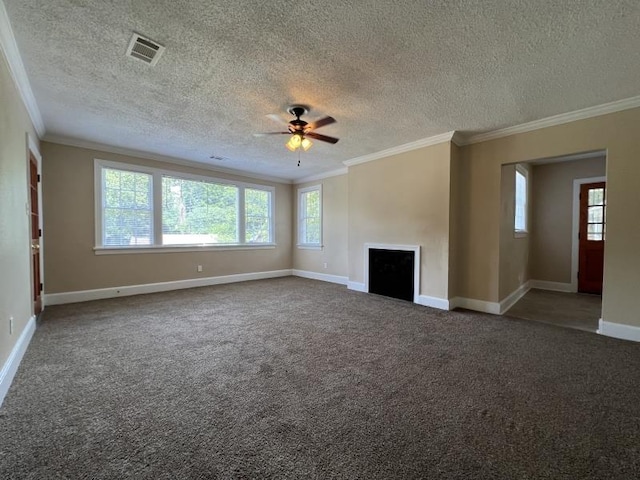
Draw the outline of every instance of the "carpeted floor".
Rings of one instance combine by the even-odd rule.
[[[465,312],[439,311],[396,300],[349,291],[338,285],[289,277],[47,308],[0,413],[0,478],[52,479],[345,478],[380,479],[409,478],[452,479],[630,479],[640,477],[640,345],[546,324]]]

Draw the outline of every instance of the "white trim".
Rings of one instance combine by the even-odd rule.
[[[499,314],[502,315],[507,311],[530,290],[530,283],[531,282],[527,281],[510,294],[504,299],[499,303]]]
[[[367,292],[366,287],[364,283],[352,281],[348,281],[347,284],[348,289],[360,292]]]
[[[551,281],[535,280],[530,280],[529,283],[530,288],[535,289],[540,289],[542,290],[553,291],[571,293],[575,293],[576,291],[571,283],[555,282]]]
[[[36,328],[36,317],[32,316],[28,321],[5,363],[0,371],[0,406],[1,406],[19,366],[32,338]]]
[[[142,254],[165,253],[179,253],[192,252],[215,251],[252,250],[258,250],[275,249],[277,245],[272,243],[266,244],[215,244],[193,245],[145,245],[126,247],[93,247],[94,255]]]
[[[309,176],[293,180],[293,183],[297,185],[309,182],[313,182],[336,176],[348,174],[348,167],[344,167],[336,170],[329,171],[327,172]]]
[[[414,303],[420,303],[419,299],[420,295],[420,271],[421,267],[420,250],[420,245],[414,245],[382,244],[374,243],[364,243],[364,269],[365,291],[369,293],[369,253],[370,249],[393,250],[410,251],[414,252]]]
[[[640,327],[636,326],[608,322],[601,319],[599,321],[599,328],[597,331],[599,334],[620,339],[640,342]]]
[[[475,311],[497,315],[500,315],[500,303],[483,301],[481,300],[459,297],[455,297],[449,300],[450,305],[450,309],[461,308],[467,309]]]
[[[580,190],[582,184],[601,182],[606,182],[606,176],[602,176],[598,177],[594,177],[575,179],[573,181],[573,199],[572,222],[572,240],[571,263],[571,284],[572,292],[578,292],[578,286],[579,252],[579,227],[580,205]]]
[[[12,78],[35,129],[38,136],[41,138],[45,135],[45,127],[22,60],[8,16],[4,3],[0,0],[0,50],[4,53],[9,69]]]
[[[348,285],[348,277],[344,276],[340,276],[320,273],[316,272],[308,271],[293,269],[292,274],[299,277],[317,280],[344,285]]]
[[[455,131],[451,131],[445,133],[425,138],[412,142],[387,149],[377,152],[369,154],[343,161],[344,164],[348,166],[352,166],[368,162],[403,153],[425,147],[447,142],[451,142],[456,132]]]
[[[443,310],[450,310],[450,300],[437,297],[433,297],[424,295],[419,295],[417,303],[423,306],[425,306]]]
[[[292,270],[286,269],[282,270],[237,274],[223,276],[200,278],[136,285],[125,286],[79,291],[57,293],[45,295],[47,305],[56,305],[127,296],[207,286],[263,279],[283,277],[292,275]]]
[[[487,132],[474,135],[467,138],[465,144],[468,145],[496,139],[549,127],[560,125],[576,121],[617,112],[634,108],[640,107],[640,96],[636,96],[629,98],[620,100],[583,109],[565,113],[533,121],[518,125]]]
[[[108,145],[90,141],[55,135],[47,134],[43,137],[43,141],[56,144],[70,146],[97,151],[104,153],[109,153],[144,159],[205,170],[221,173],[257,180],[285,184],[292,184],[292,180],[279,177],[258,174],[245,171],[228,168],[220,167],[196,161],[183,159],[175,157],[151,153],[133,149]]]
[[[324,246],[322,245],[316,245],[302,244],[298,244],[295,246],[299,249],[304,250],[323,250]]]

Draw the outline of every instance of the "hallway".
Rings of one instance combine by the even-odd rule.
[[[597,332],[601,315],[602,302],[601,296],[595,295],[551,291],[535,289],[531,289],[528,293],[506,312],[504,316],[536,321],[592,332]]]

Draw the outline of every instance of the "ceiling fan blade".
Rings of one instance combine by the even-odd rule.
[[[307,126],[308,131],[309,130],[313,130],[329,124],[335,123],[337,121],[332,117],[328,116],[311,123]]]
[[[288,131],[284,132],[267,132],[257,133],[253,133],[253,136],[258,137],[260,137],[270,135],[289,134],[291,133]]]
[[[273,121],[282,125],[288,125],[288,122],[281,118],[279,115],[275,114],[267,114],[266,117],[267,117]]]
[[[340,139],[333,137],[324,135],[313,132],[309,132],[305,134],[305,136],[333,144],[337,143]]]

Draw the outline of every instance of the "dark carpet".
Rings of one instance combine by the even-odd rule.
[[[48,307],[0,412],[0,478],[56,479],[339,478],[385,479],[404,478],[483,479],[631,479],[640,477],[640,348],[637,344],[539,323],[467,312],[443,312],[401,301],[349,291],[343,286],[290,277],[69,305]]]

